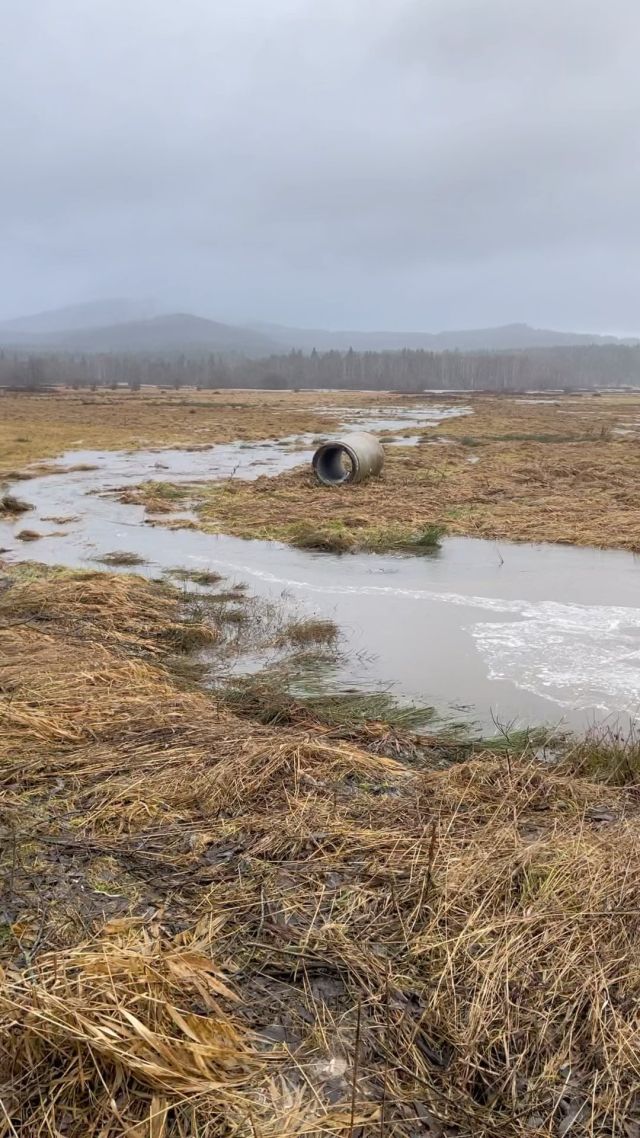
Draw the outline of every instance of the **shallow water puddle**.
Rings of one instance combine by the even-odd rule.
[[[58,465],[87,464],[97,469],[41,476],[12,488],[36,508],[12,522],[0,522],[0,546],[9,548],[9,560],[35,559],[49,564],[95,567],[98,557],[122,549],[146,559],[136,571],[155,576],[162,570],[210,568],[249,582],[254,592],[270,599],[288,597],[295,606],[336,620],[345,631],[349,655],[342,677],[350,684],[388,685],[397,693],[459,713],[460,709],[485,727],[493,724],[559,722],[580,725],[609,716],[627,722],[640,712],[640,562],[630,554],[559,546],[501,545],[475,539],[449,538],[440,554],[429,557],[315,554],[272,543],[149,526],[143,507],[121,503],[103,492],[149,480],[176,482],[228,477],[251,478],[295,467],[308,458],[307,452],[287,449],[291,442],[232,445],[202,450],[150,450],[131,453],[84,451],[61,457]],[[25,547],[15,536],[26,527],[48,535]]]
[[[472,414],[472,410],[469,406],[451,407],[430,405],[425,407],[418,406],[404,407],[393,406],[357,409],[349,409],[345,414],[345,409],[323,406],[315,409],[323,415],[339,417],[341,421],[340,430],[354,430],[371,432],[396,431],[419,428],[434,427],[448,419]]]

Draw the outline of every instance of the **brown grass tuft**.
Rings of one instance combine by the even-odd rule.
[[[0,514],[17,515],[28,511],[33,508],[30,504],[22,500],[10,493],[6,493],[0,499]]]
[[[327,619],[310,618],[292,622],[286,626],[278,639],[278,643],[292,645],[296,647],[304,647],[310,645],[334,645],[339,636],[339,629],[335,622]]]

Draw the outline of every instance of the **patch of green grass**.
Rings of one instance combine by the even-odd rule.
[[[316,684],[310,687],[304,669],[296,675],[295,662],[290,662],[284,669],[275,668],[261,673],[235,678],[224,690],[224,701],[235,714],[269,725],[290,725],[313,719],[327,726],[352,730],[374,722],[398,729],[415,731],[431,722],[435,716],[434,708],[401,702],[388,692],[373,692],[333,689],[322,690],[321,674],[317,661],[314,669]]]
[[[543,748],[549,748],[555,751],[563,743],[565,735],[561,732],[545,728],[518,728],[507,726],[499,734],[480,738],[474,741],[474,750],[487,750],[495,754],[523,755],[527,752],[537,752]]]
[[[640,739],[633,731],[626,734],[618,731],[609,730],[594,730],[582,738],[570,741],[561,762],[564,768],[577,775],[616,786],[634,785],[640,783]]]
[[[418,529],[397,524],[349,527],[344,521],[299,522],[289,526],[282,527],[279,533],[280,538],[298,548],[336,553],[356,552],[360,551],[379,552],[431,553],[440,548],[441,539],[445,532],[444,527],[431,524]]]
[[[189,494],[189,489],[186,485],[174,484],[176,483],[150,481],[143,486],[148,490],[154,498],[158,498],[169,501],[177,501],[186,498]]]
[[[422,531],[417,531],[415,535],[412,539],[411,544],[421,549],[428,550],[435,550],[441,548],[441,540],[445,533],[445,527],[438,525],[433,524],[426,526]]]

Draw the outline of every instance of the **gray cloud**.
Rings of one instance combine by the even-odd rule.
[[[637,312],[640,176],[638,145],[640,10],[633,0],[452,0],[182,0],[23,0],[5,15],[0,56],[0,238],[2,315],[109,294],[152,295],[170,305],[233,321],[251,318],[324,325],[434,329],[521,320],[560,327],[640,332]]]

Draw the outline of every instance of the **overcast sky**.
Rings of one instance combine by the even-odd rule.
[[[0,317],[106,296],[152,297],[168,307],[237,322],[254,319],[311,326],[434,330],[521,321],[564,329],[640,332],[640,5],[634,0],[241,0],[17,0],[4,6],[0,50]]]

